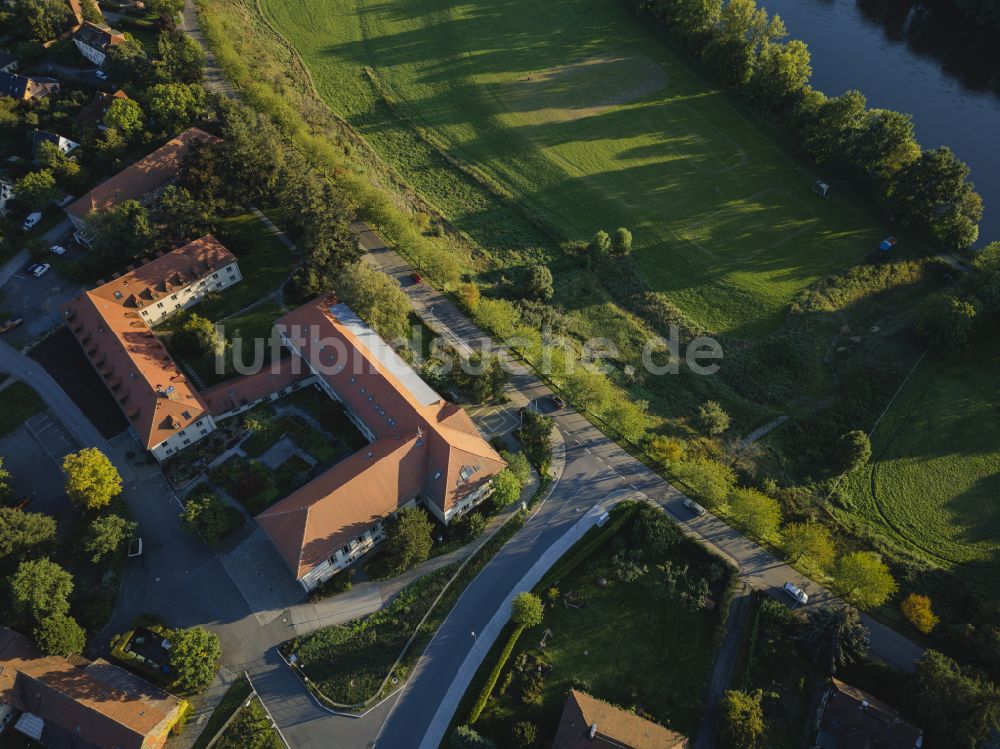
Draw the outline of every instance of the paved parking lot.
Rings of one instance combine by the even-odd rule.
[[[79,284],[64,277],[54,268],[39,278],[25,272],[24,267],[16,271],[4,285],[0,307],[12,317],[20,317],[25,321],[20,327],[4,335],[4,340],[14,346],[20,346],[57,326],[61,322],[60,306],[79,294],[83,287]],[[81,250],[71,242],[60,242],[69,251],[63,258],[68,258]]]
[[[26,509],[35,512],[44,512],[58,518],[69,506],[64,491],[64,479],[60,465],[62,460],[53,458],[53,452],[57,454],[63,449],[63,440],[51,429],[47,435],[43,432],[44,443],[35,436],[29,424],[25,423],[9,434],[0,439],[0,455],[4,460],[4,467],[10,472],[12,493],[15,498],[30,497],[30,502]],[[36,427],[44,430],[44,424],[38,423]]]
[[[28,419],[25,425],[31,434],[52,460],[61,465],[63,458],[67,455],[78,450],[79,446],[75,440],[60,422],[48,412],[44,412]]]

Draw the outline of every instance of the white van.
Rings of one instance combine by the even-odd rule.
[[[809,598],[805,592],[790,582],[786,582],[783,587],[783,592],[785,593],[799,603],[804,605],[808,602]]]
[[[694,514],[699,517],[706,514],[706,509],[690,498],[685,498],[683,502],[684,506]]]
[[[28,231],[35,227],[40,221],[42,217],[42,212],[33,212],[24,219],[23,226],[24,231]]]

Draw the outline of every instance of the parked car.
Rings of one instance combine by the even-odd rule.
[[[685,498],[683,502],[684,506],[697,516],[702,516],[706,514],[706,509],[690,498]]]
[[[63,255],[66,253],[66,249],[62,246],[57,244],[50,247],[50,252],[56,255]]]
[[[103,81],[108,81],[108,74],[104,71],[99,69],[95,71],[96,77]]]
[[[783,587],[783,592],[792,598],[800,604],[806,604],[809,599],[808,594],[790,582],[786,582]]]
[[[40,221],[42,217],[42,213],[37,211],[29,214],[25,219],[23,223],[23,230],[28,231],[36,226]]]
[[[130,539],[127,552],[127,556],[131,558],[141,556],[143,552],[143,542],[141,537],[136,537],[131,539]]]
[[[566,407],[566,403],[564,399],[558,395],[552,394],[554,395],[549,396],[549,400],[556,409],[562,409]]]
[[[40,263],[32,272],[35,277],[40,277],[46,273],[51,269],[51,265],[47,263]]]
[[[0,324],[0,334],[5,333],[18,327],[23,323],[23,318],[12,318],[7,320]]]

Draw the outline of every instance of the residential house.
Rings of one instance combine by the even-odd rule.
[[[443,524],[462,515],[489,496],[493,477],[506,463],[483,438],[463,408],[445,401],[348,307],[329,297],[318,299],[282,317],[275,326],[286,347],[300,357],[326,395],[338,401],[371,444],[256,516],[299,582],[309,591],[351,563],[384,538],[383,520],[401,508],[421,503]]]
[[[7,204],[14,196],[14,187],[12,183],[0,179],[0,216],[7,216]]]
[[[73,40],[80,53],[95,65],[99,67],[104,64],[108,51],[114,46],[125,42],[125,35],[111,28],[105,24],[100,25],[85,21],[79,29],[73,34]]]
[[[60,90],[60,83],[55,79],[47,77],[33,76],[24,76],[6,72],[0,72],[0,95],[8,96],[23,101],[31,101],[41,99]]]
[[[568,695],[558,727],[552,749],[597,749],[604,747],[619,749],[687,749],[689,741],[685,736],[578,690],[572,689]]]
[[[859,689],[833,678],[817,712],[817,734],[813,746],[817,749],[920,749],[923,744],[923,731],[905,720],[894,707]]]
[[[119,89],[113,93],[109,93],[101,91],[95,93],[90,105],[82,108],[78,114],[77,118],[79,122],[93,126],[100,130],[107,130],[103,120],[108,109],[115,100],[129,98],[123,90]]]
[[[116,399],[142,445],[159,461],[206,436],[217,427],[207,406],[187,377],[177,366],[151,327],[178,309],[192,306],[210,292],[221,291],[242,279],[236,257],[210,234],[178,249],[162,255],[75,298],[63,306],[63,317],[92,364]]]
[[[144,206],[150,206],[163,189],[177,178],[189,151],[194,144],[205,142],[221,142],[218,138],[197,128],[192,128],[183,132],[155,151],[106,180],[64,209],[79,233],[85,233],[85,220],[91,212],[108,210],[127,200],[135,200]]]
[[[14,55],[4,50],[0,50],[0,72],[14,74],[18,67],[18,60]]]
[[[161,749],[185,708],[185,702],[102,658],[91,662],[79,657],[70,659],[42,654],[26,637],[9,629],[0,628],[0,730],[15,730],[29,737],[48,749],[75,747],[82,749]]]
[[[41,143],[48,142],[54,144],[62,154],[68,154],[80,146],[80,144],[60,135],[46,131],[36,129],[33,136],[33,154],[37,159],[38,150]]]

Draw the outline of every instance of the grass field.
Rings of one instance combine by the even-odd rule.
[[[635,235],[635,254],[649,283],[663,291],[697,324],[718,332],[745,336],[775,328],[795,294],[822,276],[857,261],[871,249],[881,232],[865,213],[845,199],[819,200],[808,189],[816,176],[799,166],[780,145],[666,44],[644,28],[615,0],[530,2],[391,0],[262,0],[265,13],[302,54],[321,95],[459,227],[499,245],[502,222],[511,255],[525,260],[543,241],[529,223],[509,218],[442,160],[425,141],[440,145],[566,236],[584,239],[599,228],[630,227]]]
[[[45,405],[41,398],[30,386],[23,382],[15,382],[0,391],[0,437],[13,431],[28,419],[44,410]]]
[[[877,429],[873,439],[874,458],[871,470],[852,487],[871,519],[890,527],[896,534],[940,562],[992,567],[1000,565],[1000,507],[995,500],[1000,492],[1000,412],[993,394],[1000,374],[1000,352],[984,343],[971,352],[952,359],[926,357]]]

